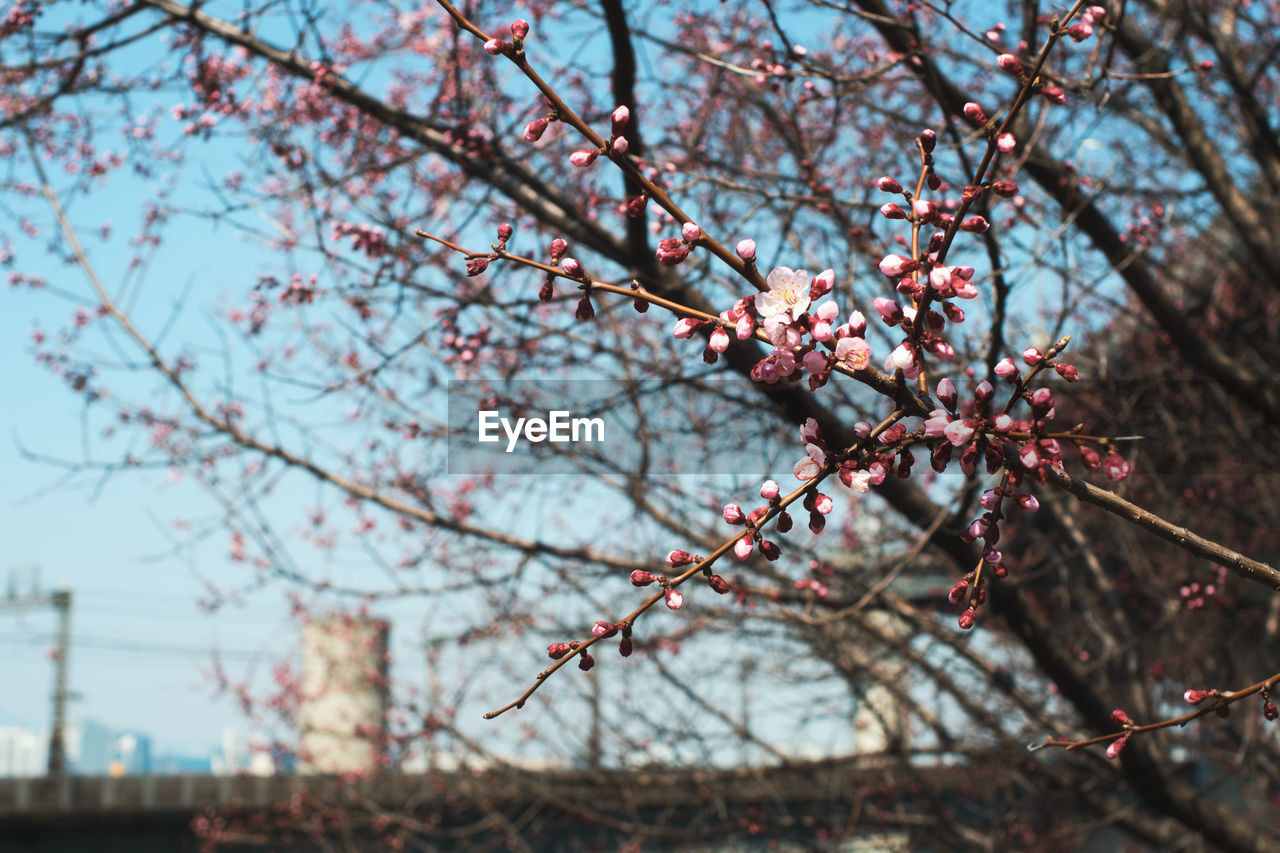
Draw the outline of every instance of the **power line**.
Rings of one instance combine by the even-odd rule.
[[[182,646],[114,638],[92,637],[77,635],[71,638],[76,649],[93,649],[109,651],[137,652],[147,654],[191,655],[214,656],[232,659],[256,659],[268,656],[269,652],[240,649],[220,649],[213,646]],[[0,633],[0,644],[25,645],[51,645],[57,638],[52,634],[16,634]]]

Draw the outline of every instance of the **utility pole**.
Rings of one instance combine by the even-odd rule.
[[[22,594],[18,593],[15,575],[11,575],[7,595],[0,599],[0,611],[12,610],[18,611],[44,607],[52,607],[58,610],[58,627],[56,637],[55,675],[52,702],[52,728],[50,736],[48,755],[48,776],[61,778],[66,772],[64,733],[66,718],[69,649],[70,645],[70,617],[72,594],[69,589],[61,589],[50,592],[38,591],[34,578],[31,590]]]
[[[70,614],[72,597],[70,589],[55,590],[50,597],[51,603],[59,612],[52,715],[53,719],[48,758],[48,772],[51,777],[59,777],[65,774],[66,769],[64,735],[65,730],[68,669],[68,658],[70,643]]]

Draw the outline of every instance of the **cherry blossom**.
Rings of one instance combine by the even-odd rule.
[[[785,267],[778,267],[770,272],[766,280],[769,290],[756,298],[756,306],[760,315],[765,318],[769,318],[789,315],[792,320],[796,320],[807,311],[810,303],[810,282],[808,273],[803,270],[795,270]]]

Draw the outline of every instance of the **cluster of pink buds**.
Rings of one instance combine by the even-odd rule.
[[[1261,692],[1261,697],[1263,701],[1263,715],[1266,720],[1271,721],[1275,721],[1280,715],[1280,711],[1277,710],[1277,707],[1270,699],[1268,690],[1264,688]]]
[[[746,560],[753,552],[758,543],[761,554],[771,561],[778,559],[782,552],[776,544],[762,537],[759,527],[769,514],[770,506],[759,507],[746,514],[737,504],[729,504],[724,507],[723,516],[726,522],[734,525],[745,526],[747,530],[734,542],[734,554],[741,560]],[[781,531],[781,522],[778,527]]]
[[[629,142],[623,134],[629,122],[631,110],[625,105],[619,105],[611,115],[611,136],[603,149],[579,149],[570,154],[569,160],[572,165],[582,168],[592,165],[601,154],[607,153],[614,157],[624,157],[629,152]],[[632,201],[640,205],[639,210],[642,211],[645,198],[642,194]],[[628,214],[633,215],[631,208],[629,203]],[[529,128],[526,127],[526,139],[529,135]]]
[[[1081,42],[1093,35],[1096,26],[1106,18],[1106,8],[1094,5],[1086,8],[1081,16],[1081,21],[1068,27],[1066,31],[1067,35],[1075,41]]]
[[[528,35],[530,28],[528,22],[522,19],[518,19],[509,26],[513,41],[508,42],[495,37],[486,40],[483,45],[483,49],[491,55],[503,55],[518,53],[522,50],[523,42]]]
[[[699,226],[692,222],[685,222],[682,226],[680,238],[665,238],[659,241],[656,253],[656,258],[661,265],[668,266],[676,266],[686,260],[692,249],[702,237],[702,232]]]
[[[1124,710],[1117,709],[1111,714],[1112,721],[1123,727],[1124,733],[1108,745],[1106,754],[1109,759],[1115,759],[1121,752],[1132,735],[1134,723]]]
[[[892,456],[866,453],[857,460],[847,459],[840,462],[836,474],[841,483],[856,493],[865,494],[871,486],[881,484],[894,462]],[[830,452],[820,427],[811,417],[802,427],[801,436],[807,454],[793,465],[793,473],[802,483],[814,479],[832,462]],[[887,445],[901,440],[905,433],[904,427],[900,432],[892,429],[880,435],[881,444]],[[871,426],[865,422],[858,422],[854,428],[854,434],[863,439],[869,438]],[[811,510],[816,510],[819,515],[826,515],[831,507],[825,503],[818,504],[816,493]],[[811,513],[811,526],[816,523]]]
[[[624,133],[629,123],[630,117],[630,109],[625,105],[620,105],[611,113],[611,137],[607,147],[609,151],[618,156],[626,155],[629,150],[629,143]]]

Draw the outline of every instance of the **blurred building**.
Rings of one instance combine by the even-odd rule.
[[[47,768],[47,737],[15,726],[0,726],[0,777],[35,777],[44,775]]]
[[[300,741],[297,762],[298,773],[366,773],[382,769],[386,755],[386,714],[388,691],[387,665],[389,624],[384,620],[343,616],[310,620],[303,628],[299,723]]]

